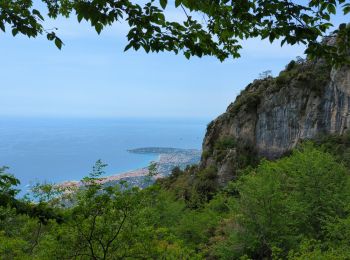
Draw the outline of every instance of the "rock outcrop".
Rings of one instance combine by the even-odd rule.
[[[344,67],[337,69],[332,69],[322,62],[301,61],[297,62],[293,61],[276,78],[268,77],[264,79],[256,80],[245,89],[227,109],[227,111],[209,124],[203,144],[203,152],[201,160],[201,167],[208,167],[213,166],[217,167],[219,182],[224,183],[235,178],[238,169],[242,168],[243,164],[249,164],[257,158],[264,157],[271,159],[279,157],[288,152],[302,140],[311,139],[322,134],[343,134],[350,126],[350,68]]]

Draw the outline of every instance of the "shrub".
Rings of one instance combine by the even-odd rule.
[[[202,156],[202,159],[206,160],[211,154],[212,152],[213,151],[205,150],[202,152],[201,158]]]
[[[289,71],[295,68],[296,64],[296,62],[297,61],[293,60],[292,61],[291,60],[287,66],[286,65],[286,70]]]
[[[236,139],[234,137],[226,136],[224,137],[223,137],[218,140],[217,141],[214,146],[214,149],[219,150],[225,150],[230,149],[236,147],[237,143]]]

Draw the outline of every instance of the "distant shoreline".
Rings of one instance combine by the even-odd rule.
[[[160,154],[158,155],[165,154],[184,153],[194,152],[195,151],[199,151],[196,149],[184,149],[180,148],[164,147],[144,147],[142,148],[138,148],[130,149],[126,150],[131,153],[140,154]]]
[[[157,165],[158,175],[155,176],[155,179],[165,177],[170,175],[172,169],[177,166],[183,168],[189,165],[198,163],[200,159],[201,151],[194,149],[185,149],[165,147],[146,147],[142,148],[138,148],[126,150],[131,153],[146,154],[159,154],[158,158],[154,161]],[[118,181],[125,179],[136,178],[144,177],[148,175],[148,167],[149,166],[129,171],[101,177],[99,181],[102,184]],[[83,185],[81,181],[65,181],[61,183],[60,182],[59,186],[65,188],[79,187]]]

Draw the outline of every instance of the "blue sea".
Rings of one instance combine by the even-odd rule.
[[[36,182],[60,182],[68,180],[79,180],[90,173],[93,165],[99,159],[108,164],[106,168],[106,175],[121,173],[142,167],[148,166],[151,161],[156,159],[156,155],[145,155],[129,153],[127,149],[152,146],[159,147],[190,148],[200,149],[208,120],[191,119],[181,120],[149,119],[86,119],[3,118],[0,121],[0,166],[5,165],[10,167],[9,171],[21,180],[21,188],[23,189]]]

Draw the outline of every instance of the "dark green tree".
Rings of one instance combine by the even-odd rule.
[[[264,161],[254,170],[250,170],[236,183],[232,184],[233,189],[238,192],[237,207],[229,221],[223,223],[223,232],[227,237],[218,243],[216,249],[220,257],[224,259],[235,259],[245,255],[255,259],[273,258],[284,259],[293,251],[308,255],[318,255],[313,250],[319,250],[319,255],[326,251],[338,250],[341,244],[345,250],[348,246],[348,223],[350,195],[349,190],[350,181],[348,170],[329,154],[316,149],[311,144],[306,144],[301,150],[297,150],[290,156],[274,162]]]

